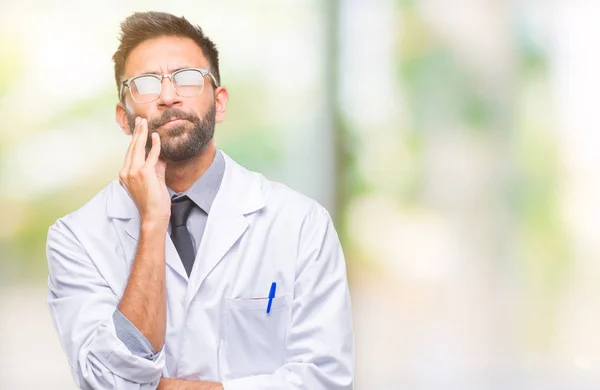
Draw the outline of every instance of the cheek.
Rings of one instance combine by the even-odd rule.
[[[129,126],[132,133],[135,126],[135,119],[137,115],[130,107],[126,107],[125,111],[127,120]]]
[[[212,106],[216,103],[214,97],[211,91],[204,91],[196,100],[192,108],[196,115],[201,117],[211,110]]]
[[[136,107],[132,105],[127,105],[125,110],[126,112],[127,119],[129,124],[132,129],[135,125],[135,119],[137,116],[148,119],[148,121],[152,121],[151,120],[156,117],[154,116],[146,110],[142,109],[142,107]]]
[[[203,100],[197,100],[194,102],[188,107],[186,111],[198,118],[202,118],[203,115],[206,111],[208,107],[205,101]]]

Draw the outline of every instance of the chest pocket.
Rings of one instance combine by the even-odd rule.
[[[288,326],[291,316],[291,295],[288,294],[272,299],[270,314],[266,313],[268,299],[225,299],[225,310],[222,323],[221,344],[219,351],[219,368],[221,380],[228,380],[251,375],[266,374],[271,374],[284,363],[285,341]]]

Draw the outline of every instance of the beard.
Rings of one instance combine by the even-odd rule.
[[[193,113],[176,108],[167,109],[160,117],[148,120],[148,138],[146,144],[146,156],[152,147],[151,135],[155,132],[162,126],[173,118],[183,119],[189,122],[176,125],[164,130],[160,136],[161,145],[160,158],[169,161],[186,161],[198,156],[202,152],[209,142],[214,136],[216,109],[214,103],[202,119]],[[127,111],[127,118],[130,129],[133,133],[135,126],[135,114]]]

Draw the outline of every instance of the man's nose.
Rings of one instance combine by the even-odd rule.
[[[172,82],[169,77],[164,77],[162,81],[161,92],[160,98],[158,100],[158,105],[167,107],[174,106],[181,104],[181,97],[177,94],[175,90]]]

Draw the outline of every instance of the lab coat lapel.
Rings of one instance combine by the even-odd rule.
[[[186,307],[188,306],[211,271],[215,268],[228,252],[243,235],[250,225],[245,216],[264,207],[264,202],[259,181],[253,174],[244,169],[223,153],[226,165],[223,179],[219,190],[211,207],[205,229],[190,278],[186,299]]]
[[[133,262],[137,248],[139,238],[140,218],[137,208],[126,190],[120,184],[116,184],[108,205],[108,213],[109,217],[113,217],[117,231],[125,231],[126,235],[120,234],[125,252],[126,258]],[[187,279],[187,275],[174,245],[170,237],[167,232],[165,239],[165,250],[166,264],[169,266],[182,277]]]
[[[190,303],[204,281],[211,272],[235,243],[241,237],[248,227],[248,223],[243,215],[233,213],[214,204],[215,211],[211,206],[211,214],[208,220],[198,253],[197,254],[188,287],[186,299],[186,307]]]

